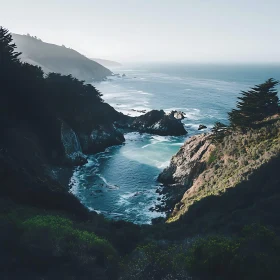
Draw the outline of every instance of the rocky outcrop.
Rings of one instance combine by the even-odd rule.
[[[163,172],[159,175],[158,180],[163,183],[168,184],[176,184],[185,185],[187,189],[190,186],[195,178],[205,169],[206,165],[206,161],[209,155],[214,148],[214,146],[211,142],[208,134],[203,134],[201,135],[193,136],[185,142],[176,155],[172,157],[170,164]]]
[[[153,110],[145,114],[138,117],[130,117],[122,114],[106,103],[100,103],[99,105],[93,108],[89,118],[80,112],[80,116],[68,120],[69,125],[62,121],[63,136],[64,135],[63,141],[67,143],[66,147],[64,142],[64,145],[67,159],[72,159],[72,164],[82,162],[81,154],[90,154],[103,151],[108,147],[124,143],[125,139],[123,133],[127,131],[136,131],[142,133],[148,133],[160,135],[169,135],[174,136],[181,135],[185,135],[187,132],[180,120],[176,119],[173,115],[168,115],[162,110]]]
[[[211,211],[210,201],[217,201],[219,197],[223,197],[224,200],[231,201],[231,209],[237,209],[247,207],[251,201],[250,195],[259,199],[264,195],[267,189],[270,193],[265,194],[269,197],[275,190],[269,190],[272,185],[276,186],[275,179],[272,183],[266,184],[270,179],[266,178],[261,170],[266,170],[266,166],[275,161],[279,163],[280,153],[280,120],[276,119],[270,122],[267,122],[257,129],[247,131],[246,133],[236,132],[231,132],[223,138],[221,142],[213,140],[211,135],[204,134],[193,137],[187,140],[180,150],[172,159],[169,167],[162,172],[159,177],[159,181],[163,182],[167,191],[174,186],[183,185],[186,191],[179,202],[176,205],[168,221],[170,222],[177,220],[181,217],[197,217],[203,214],[202,207],[209,209],[205,211]],[[242,201],[240,206],[240,198],[236,194],[240,192],[247,193],[246,201]],[[261,178],[265,183],[258,185],[258,179],[251,183],[252,178]],[[253,192],[257,189],[254,185],[258,187],[258,194]],[[240,187],[246,185],[246,190]],[[232,201],[227,197],[232,196]],[[216,218],[217,213],[212,213]],[[203,218],[200,217],[202,223]],[[192,210],[191,214],[188,212]]]
[[[153,110],[138,117],[134,118],[132,122],[129,127],[133,130],[137,131],[165,136],[166,135],[171,135],[176,136],[188,134],[180,120],[176,119],[173,115],[168,115],[162,110]]]
[[[185,117],[185,113],[184,113],[180,111],[171,111],[169,115],[172,117],[176,118],[174,119],[183,120]]]
[[[82,165],[86,163],[87,163],[87,161],[86,156],[82,153],[82,149],[80,143],[80,142],[76,134],[70,126],[68,125],[63,121],[61,121],[61,140],[64,150],[66,162],[70,165]]]
[[[198,130],[202,130],[207,128],[207,126],[200,124]]]
[[[85,153],[89,154],[92,153],[96,153],[104,150],[108,147],[122,144],[125,140],[124,136],[115,126],[111,124],[106,124],[108,125],[101,125],[97,126],[92,130],[90,134],[80,134],[79,136],[81,143],[82,149]]]

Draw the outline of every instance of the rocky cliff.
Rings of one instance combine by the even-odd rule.
[[[145,114],[136,118],[132,119],[131,125],[129,126],[132,130],[165,136],[168,135],[178,136],[181,135],[185,135],[187,132],[181,122],[182,118],[178,119],[173,115],[180,114],[176,111],[171,114],[167,114],[162,110],[153,110]]]
[[[275,170],[279,168],[280,148],[280,123],[279,116],[275,116],[275,118],[268,121],[264,121],[259,128],[251,129],[244,133],[240,132],[232,132],[220,142],[215,141],[212,136],[206,134],[195,136],[187,140],[180,150],[172,159],[169,167],[166,168],[159,177],[159,181],[163,182],[168,190],[173,188],[178,185],[184,186],[185,192],[174,208],[168,222],[175,221],[181,218],[194,221],[203,220],[203,215],[208,217],[212,215],[208,222],[213,221],[213,215],[223,217],[229,205],[236,211],[250,207],[251,203],[256,203],[261,197],[272,196],[272,192],[279,192],[271,187],[280,184],[279,175]],[[216,203],[223,203],[224,199],[228,200],[231,196],[230,204],[223,208],[224,214],[219,214]],[[274,183],[269,183],[262,178],[266,178],[263,170],[270,174],[270,180]],[[236,193],[246,195],[247,201],[237,197]],[[213,201],[214,205],[208,204],[209,201]],[[240,201],[246,204],[241,207]],[[206,205],[212,209],[205,209]],[[254,181],[254,189],[251,188]],[[270,206],[274,205],[274,201]],[[259,214],[259,218],[263,215]]]
[[[192,184],[193,180],[205,169],[207,165],[207,161],[212,150],[214,150],[215,146],[212,142],[209,134],[203,134],[195,136],[188,139],[180,149],[176,155],[172,157],[170,164],[159,176],[159,181],[170,184],[179,184],[188,187]]]

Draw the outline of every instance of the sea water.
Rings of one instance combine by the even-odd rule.
[[[165,213],[154,211],[155,206],[160,203],[163,198],[156,191],[160,185],[157,181],[157,176],[169,163],[172,156],[176,153],[187,138],[193,135],[209,131],[216,121],[227,123],[227,113],[235,106],[240,90],[247,90],[256,84],[261,83],[271,77],[280,80],[280,65],[226,65],[172,64],[152,64],[134,65],[130,64],[113,70],[122,75],[112,77],[107,81],[93,84],[103,95],[104,100],[117,110],[132,116],[142,114],[138,111],[157,109],[162,109],[167,112],[174,110],[184,111],[186,118],[182,121],[189,135],[178,137],[162,136],[134,133],[128,133],[124,136],[126,140],[124,145],[108,148],[105,152],[90,156],[87,164],[76,169],[71,180],[71,191],[90,209],[98,212],[112,219],[121,219],[140,224],[150,223],[153,218],[164,216]],[[200,124],[206,125],[208,129],[201,131],[197,130]]]

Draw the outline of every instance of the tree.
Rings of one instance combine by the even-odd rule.
[[[225,136],[229,134],[229,127],[226,125],[220,122],[216,122],[214,126],[211,130],[212,134],[212,139],[216,141],[221,142]]]
[[[16,46],[13,42],[12,36],[7,29],[4,28],[0,26],[0,64],[1,68],[0,68],[2,71],[2,67],[6,67],[9,64],[15,62],[19,62],[18,56],[19,57],[21,53],[15,51],[16,47]]]
[[[260,121],[279,112],[279,99],[277,95],[277,90],[274,88],[280,83],[272,78],[270,78],[264,83],[256,86],[247,91],[241,91],[241,97],[237,98],[240,100],[237,103],[237,109],[233,109],[229,114],[229,119],[232,127],[251,127],[255,122]]]

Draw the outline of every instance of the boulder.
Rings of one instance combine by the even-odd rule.
[[[198,130],[202,130],[207,128],[207,126],[200,124]]]
[[[171,111],[169,115],[179,120],[181,120],[185,118],[185,113],[184,113],[180,111]]]
[[[163,110],[153,110],[145,114],[135,118],[131,123],[130,128],[139,132],[142,132],[166,136],[168,135],[173,136],[185,135],[187,132],[184,127],[180,120],[176,119],[173,115],[166,115]]]

